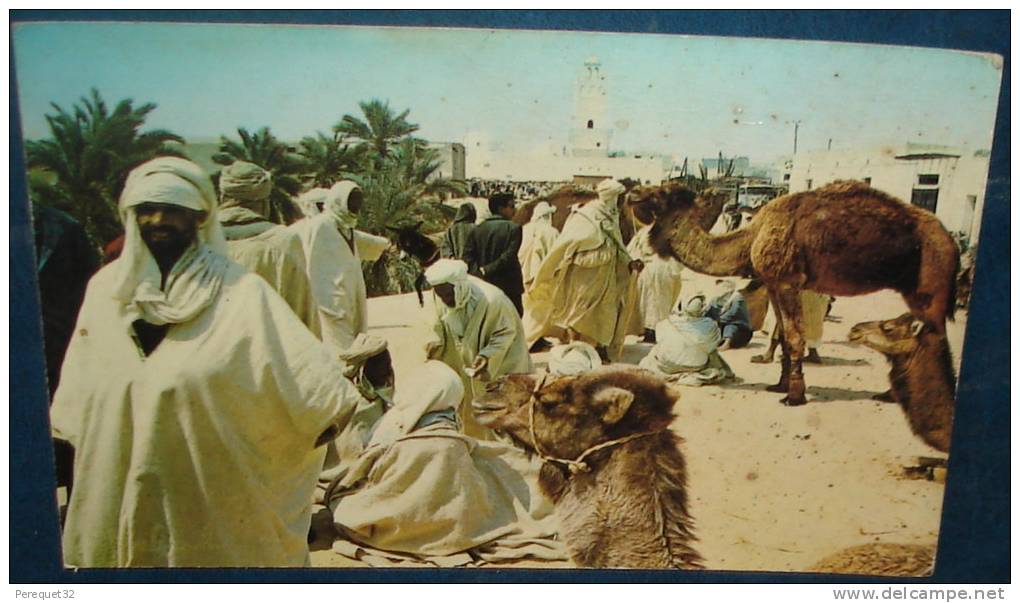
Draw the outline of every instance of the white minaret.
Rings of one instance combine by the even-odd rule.
[[[593,56],[585,61],[583,70],[577,80],[575,91],[575,118],[570,133],[571,153],[575,156],[608,156],[609,144],[611,133],[607,119],[607,95],[604,76],[601,70],[601,64],[597,57]]]

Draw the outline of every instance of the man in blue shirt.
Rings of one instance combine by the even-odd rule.
[[[737,291],[733,282],[725,279],[720,279],[715,282],[719,290],[717,296],[711,301],[706,315],[716,321],[722,333],[724,340],[718,350],[735,349],[746,346],[752,337],[751,320],[747,304],[741,293]]]

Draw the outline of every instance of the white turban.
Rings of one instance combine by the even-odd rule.
[[[549,352],[548,369],[553,376],[563,376],[583,374],[602,366],[602,361],[594,347],[584,342],[576,342],[568,344],[554,346]]]
[[[228,265],[225,255],[226,244],[218,218],[216,200],[211,180],[199,166],[187,160],[175,157],[159,157],[145,163],[130,172],[119,200],[120,212],[125,231],[123,252],[116,262],[118,272],[112,292],[114,298],[129,306],[128,318],[132,321],[140,317],[152,324],[181,323],[193,318],[216,298]],[[180,257],[166,279],[167,291],[162,290],[163,279],[159,267],[141,236],[134,208],[145,203],[172,205],[204,213],[204,220],[199,226],[195,243]]]
[[[272,190],[272,178],[271,173],[257,165],[246,161],[236,161],[221,171],[219,183],[222,197],[228,197],[237,201],[259,201],[268,197]],[[229,204],[225,202],[220,207],[224,207]]]
[[[707,311],[707,305],[704,294],[700,293],[695,293],[684,302],[680,312],[688,317],[697,318],[703,317]]]
[[[466,281],[468,272],[467,264],[461,260],[447,259],[440,259],[434,263],[425,270],[425,277],[429,284],[433,286],[441,284],[456,284]]]
[[[318,206],[319,203],[325,204],[329,194],[329,190],[324,188],[313,188],[303,193],[297,197],[296,202],[305,217],[312,217],[321,213]]]
[[[538,221],[544,218],[551,217],[557,211],[550,204],[544,201],[539,201],[534,207],[531,220],[534,221]]]
[[[329,189],[326,200],[326,210],[332,215],[341,231],[350,236],[348,231],[354,228],[357,224],[357,216],[349,210],[348,204],[350,196],[355,190],[361,190],[359,186],[354,182],[349,180],[345,180],[335,184]]]
[[[411,432],[420,419],[429,412],[458,409],[464,396],[464,385],[459,375],[447,365],[439,361],[429,360],[419,368],[401,380],[395,395],[393,407],[385,414],[374,431],[369,445],[388,445]]]
[[[343,351],[339,355],[340,359],[347,364],[348,368],[346,372],[348,377],[352,377],[367,360],[375,356],[380,354],[388,348],[387,341],[380,337],[363,333],[359,333],[352,343]]]
[[[618,181],[611,179],[607,179],[600,182],[596,188],[596,192],[599,199],[605,203],[615,205],[618,197],[626,191],[626,188]]]
[[[469,303],[472,298],[472,287],[469,280],[467,264],[460,260],[448,259],[440,259],[426,269],[424,275],[428,283],[434,287],[441,284],[451,284],[454,288],[454,307],[449,307],[436,296],[435,305],[436,314],[439,319],[447,321],[455,332],[462,333],[468,321]]]
[[[130,172],[119,200],[120,211],[145,203],[157,203],[181,206],[195,211],[212,212],[216,206],[215,195],[210,178],[199,166],[188,160],[176,157],[158,157],[140,165]]]

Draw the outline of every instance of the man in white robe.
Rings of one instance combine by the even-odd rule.
[[[694,386],[719,383],[731,379],[734,375],[728,364],[723,360],[718,351],[722,336],[716,322],[706,316],[708,305],[703,294],[695,294],[674,310],[669,317],[656,325],[657,342],[646,357],[639,362],[640,367],[658,374],[671,383]]]
[[[628,246],[628,250],[637,270],[634,276],[627,310],[629,319],[627,327],[628,334],[642,334],[644,343],[656,343],[656,325],[661,321],[668,318],[681,293],[682,285],[682,264],[674,258],[661,258],[651,246],[650,237],[651,225],[646,225],[637,232]]]
[[[406,561],[425,562],[445,567],[503,561],[529,557],[550,560],[565,560],[563,542],[554,538],[559,524],[544,496],[538,492],[536,463],[529,463],[519,451],[501,443],[482,442],[464,435],[458,427],[457,408],[465,404],[463,382],[453,370],[441,362],[429,361],[402,379],[392,409],[381,419],[367,449],[350,470],[331,485],[326,499],[337,529],[345,536],[333,542],[333,550],[342,556],[384,566]]]
[[[219,181],[220,191],[219,219],[227,241],[227,251],[230,258],[263,278],[280,294],[302,322],[319,338],[320,332],[318,313],[311,293],[301,239],[295,231],[269,221],[269,196],[272,190],[271,174],[257,165],[243,161],[237,161],[222,170]]]
[[[522,243],[518,254],[522,270],[524,289],[522,300],[524,311],[522,320],[526,336],[531,344],[530,351],[537,352],[546,349],[552,344],[540,337],[544,328],[543,321],[534,316],[535,304],[529,294],[540,265],[551,249],[559,233],[552,224],[552,218],[555,210],[548,202],[542,201],[534,206],[531,220],[522,227]],[[532,334],[539,331],[538,335]]]
[[[301,237],[304,248],[313,297],[318,308],[323,342],[338,353],[347,348],[359,333],[365,332],[367,327],[367,297],[361,262],[378,260],[390,244],[388,239],[356,230],[357,216],[363,197],[361,189],[353,181],[342,181],[332,186],[322,199],[323,211],[319,215],[301,220],[293,225]]]
[[[199,166],[180,158],[157,158],[131,171],[119,201],[126,234],[123,254],[90,281],[51,411],[54,435],[75,447],[75,481],[63,534],[64,563],[69,566],[300,566],[308,563],[307,539],[313,490],[326,451],[316,443],[322,433],[345,426],[362,397],[343,375],[343,369],[264,280],[227,259],[212,184]]]
[[[468,402],[473,398],[474,392],[484,391],[485,384],[507,374],[531,372],[531,365],[520,317],[512,303],[499,288],[467,273],[467,264],[458,260],[444,259],[436,262],[426,270],[425,275],[435,294],[436,321],[434,325],[435,339],[426,343],[427,358],[441,360],[460,374],[464,382]],[[491,431],[476,424],[469,404],[465,403],[460,410],[465,433],[471,437],[487,438]]]
[[[527,333],[531,344],[550,327],[564,328],[570,341],[583,341],[596,347],[604,360],[609,361],[608,349],[617,345],[623,338],[622,312],[627,296],[631,260],[623,242],[619,226],[618,199],[625,189],[619,182],[607,178],[597,186],[598,198],[578,208],[574,206],[562,231],[540,266],[529,294],[532,301],[532,315],[541,328]]]
[[[326,486],[347,469],[350,465],[364,450],[376,425],[393,403],[395,377],[387,341],[373,335],[359,334],[350,347],[339,356],[345,365],[345,374],[356,386],[363,399],[356,409],[344,430],[328,443],[326,457],[316,493],[316,503],[322,503],[322,494]]]

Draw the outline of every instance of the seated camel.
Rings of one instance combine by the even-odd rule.
[[[849,342],[861,344],[882,353],[891,364],[889,377],[892,397],[901,406],[909,421],[912,431],[927,444],[942,452],[949,453],[955,406],[955,393],[956,379],[947,338],[930,325],[906,313],[894,319],[859,323],[853,326],[848,336]]]
[[[693,521],[688,512],[685,461],[679,447],[680,439],[669,430],[676,396],[668,391],[663,381],[643,370],[610,366],[580,375],[555,378],[544,376],[512,375],[489,384],[486,393],[472,401],[478,422],[510,437],[515,444],[545,460],[539,477],[541,490],[554,502],[561,524],[564,540],[575,564],[584,567],[665,568],[701,568],[701,558],[694,548]]]

